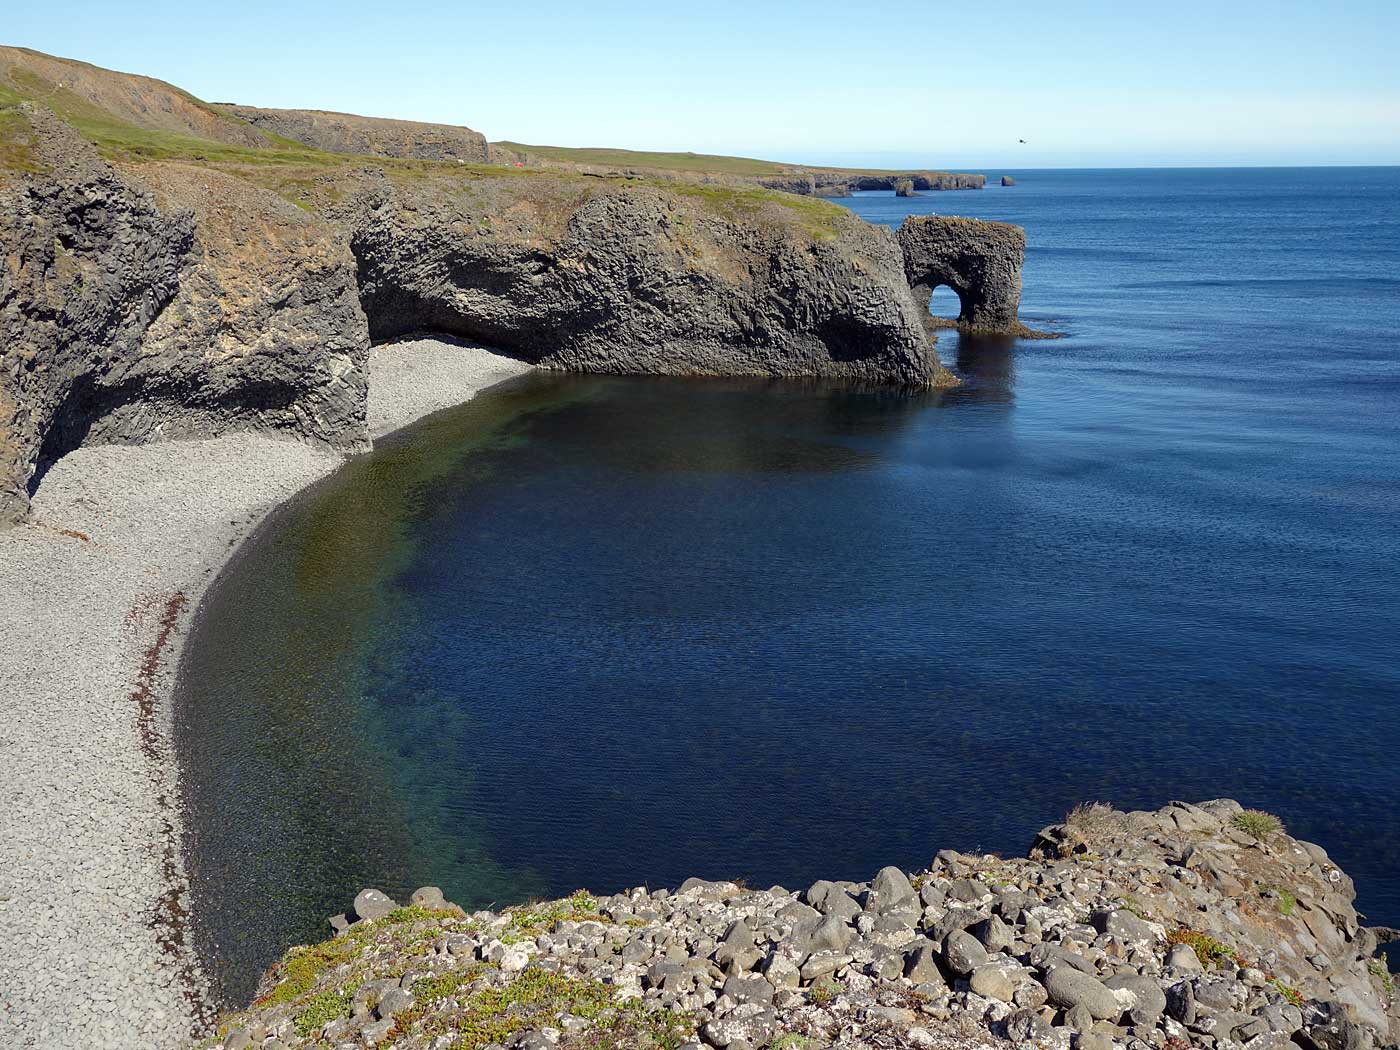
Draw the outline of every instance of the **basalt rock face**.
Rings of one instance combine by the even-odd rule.
[[[212,434],[234,426],[272,427],[351,448],[363,445],[365,388],[362,365],[369,341],[358,305],[351,256],[291,205],[219,173],[174,167],[152,169],[150,183],[116,171],[45,107],[27,104],[21,109],[32,128],[37,168],[0,184],[0,234],[6,265],[0,272],[0,523],[23,517],[36,471],[85,442],[137,442],[163,436]]]
[[[908,282],[921,303],[929,303],[933,289],[943,284],[955,290],[962,305],[958,325],[978,331],[1009,332],[1019,329],[1017,314],[1021,290],[1021,272],[1025,250],[1025,233],[1022,228],[1008,224],[945,216],[914,216],[906,219],[898,231]]]
[[[316,110],[272,109],[221,103],[217,109],[257,127],[315,148],[337,153],[480,164],[505,162],[503,157],[493,157],[483,134],[466,127],[371,117]]]
[[[818,376],[925,386],[945,379],[905,280],[895,239],[836,206],[817,202],[785,203],[726,193],[702,194],[623,182],[601,184],[533,177],[479,181],[459,190],[382,185],[368,188],[337,212],[358,262],[362,303],[376,341],[427,328],[488,342],[545,366],[585,371],[694,375]]]
[[[465,915],[432,886],[419,889],[404,908],[374,890],[357,896],[352,912],[329,920],[340,936],[269,970],[254,1007],[227,1020],[223,1046],[391,1045],[400,1050],[492,1042],[511,1047],[671,1046],[969,1050],[1015,1046],[1043,1050],[1366,1050],[1395,1043],[1400,1015],[1371,933],[1358,925],[1351,883],[1321,848],[1276,831],[1254,838],[1236,801],[1218,800],[1131,813],[1091,804],[1041,832],[1026,859],[941,851],[914,876],[888,866],[864,882],[818,880],[801,892],[692,878],[675,890],[643,888]]]

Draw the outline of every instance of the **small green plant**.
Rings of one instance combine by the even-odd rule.
[[[1260,886],[1261,895],[1273,894],[1279,912],[1285,916],[1292,916],[1297,904],[1297,898],[1293,893],[1282,887],[1271,885]]]
[[[1110,803],[1099,801],[1090,801],[1076,804],[1065,817],[1064,823],[1083,831],[1090,831],[1113,825],[1117,822],[1118,815]]]
[[[1386,953],[1382,952],[1367,965],[1368,973],[1380,980],[1385,994],[1388,999],[1394,999],[1396,987],[1394,976],[1390,972]]]
[[[1136,898],[1130,895],[1126,895],[1122,897],[1122,909],[1145,921],[1152,921],[1150,916]]]
[[[1233,952],[1228,946],[1206,934],[1182,926],[1168,934],[1167,945],[1184,944],[1191,948],[1203,966],[1207,968],[1214,968],[1223,960],[1233,958]]]
[[[1234,816],[1231,821],[1233,827],[1259,841],[1264,841],[1283,831],[1285,826],[1277,816],[1260,810],[1246,809]]]
[[[819,1005],[828,1003],[835,999],[835,991],[829,982],[820,982],[813,985],[809,991],[808,998],[811,1003]]]
[[[347,1013],[353,1002],[353,996],[356,989],[352,987],[344,990],[330,990],[317,994],[306,1001],[302,1009],[295,1017],[293,1023],[298,1034],[307,1037],[320,1030],[325,1024]]]
[[[1301,1007],[1305,1001],[1304,997],[1298,989],[1285,983],[1275,977],[1271,982],[1272,986],[1283,996],[1286,1001],[1295,1006]]]
[[[812,1041],[806,1036],[795,1033],[784,1033],[773,1039],[768,1045],[768,1050],[806,1050]]]

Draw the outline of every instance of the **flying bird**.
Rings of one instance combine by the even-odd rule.
[[[1018,139],[1019,143],[1023,144],[1027,144],[1025,139]]]

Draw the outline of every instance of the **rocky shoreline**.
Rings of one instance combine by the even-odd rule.
[[[169,744],[169,695],[180,649],[201,595],[230,555],[269,510],[344,462],[335,450],[278,436],[244,433],[209,439],[80,449],[59,460],[38,488],[28,522],[0,534],[0,633],[7,641],[0,649],[0,761],[7,772],[0,814],[0,1046],[20,1048],[182,1047],[205,1021],[205,983],[183,928],[188,901],[181,845],[180,793]],[[370,417],[377,434],[386,432],[526,370],[529,366],[475,347],[423,340],[376,347],[369,353]]]
[[[226,1019],[203,1046],[284,1050],[295,1047],[565,1050],[588,1047],[666,1047],[703,1050],[1030,1047],[1052,1050],[1183,1050],[1187,1047],[1334,1050],[1395,1046],[1400,1030],[1395,984],[1375,950],[1392,932],[1362,927],[1351,882],[1320,846],[1289,837],[1277,819],[1224,799],[1129,813],[1090,803],[1039,833],[1026,859],[941,851],[921,873],[885,867],[866,883],[818,881],[800,892],[691,878],[675,891],[641,888],[598,898],[582,890],[565,899],[467,915],[429,886],[401,905],[375,890],[361,892],[350,915],[333,917],[334,940],[292,950],[269,971],[251,1008]]]

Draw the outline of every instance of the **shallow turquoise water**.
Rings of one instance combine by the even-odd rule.
[[[967,381],[946,395],[844,389],[816,383],[535,376],[404,432],[283,510],[220,579],[186,653],[179,740],[191,790],[191,860],[201,935],[232,998],[288,943],[323,936],[323,919],[371,883],[396,894],[433,881],[466,906],[637,884],[673,885],[692,874],[801,885],[820,877],[866,877],[886,862],[919,867],[941,846],[1022,851],[1037,828],[1087,797],[1135,807],[1228,794],[1280,814],[1296,834],[1322,842],[1355,878],[1372,920],[1400,925],[1400,676],[1395,659],[1400,631],[1400,170],[1020,172],[1016,188],[905,199],[869,194],[848,203],[873,222],[931,208],[1019,222],[1030,232],[1023,317],[1068,333],[1058,342],[941,341],[940,353]]]

